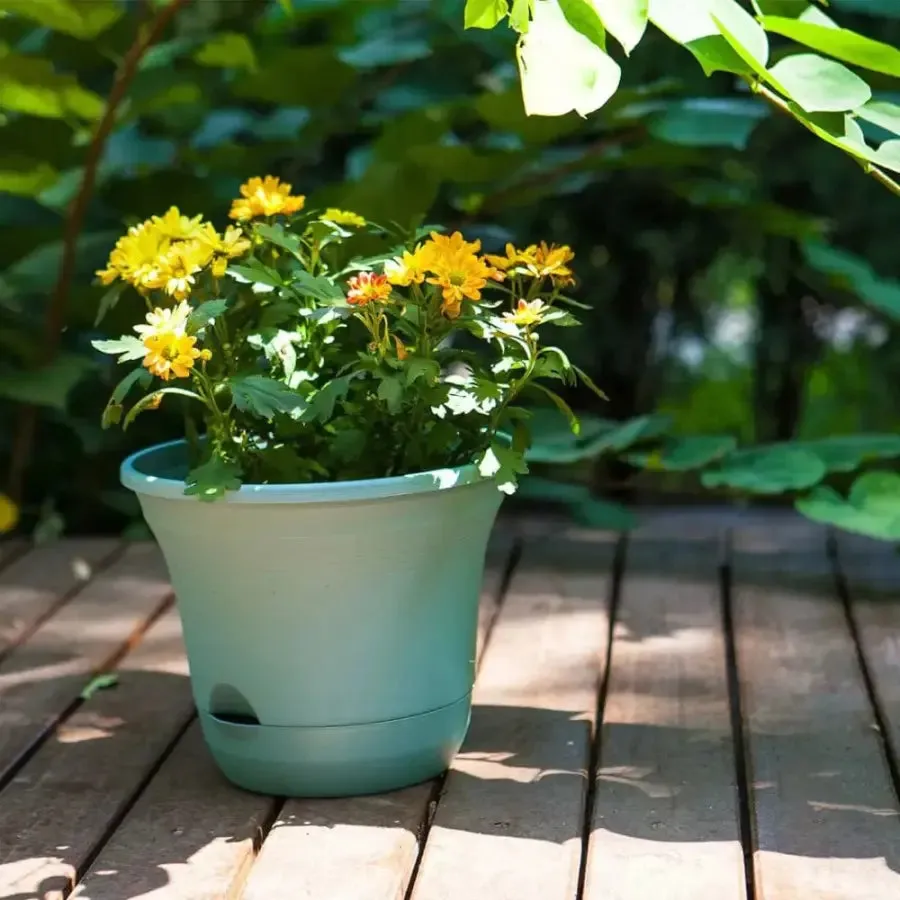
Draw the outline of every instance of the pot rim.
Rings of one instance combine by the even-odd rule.
[[[470,485],[494,483],[494,479],[483,477],[474,463],[459,467],[438,469],[404,475],[373,479],[293,484],[244,484],[237,490],[227,492],[214,503],[238,503],[261,504],[284,503],[326,503],[369,500],[441,491]],[[184,479],[161,476],[148,471],[151,458],[160,454],[174,455],[178,448],[186,446],[186,439],[176,439],[139,450],[126,458],[120,466],[120,479],[122,484],[139,495],[192,502],[200,502],[196,496],[184,494]]]

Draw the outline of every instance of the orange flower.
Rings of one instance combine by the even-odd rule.
[[[535,257],[536,247],[531,247],[524,250],[520,250],[510,243],[506,243],[505,256],[495,255],[487,255],[486,258],[489,263],[496,268],[504,272],[511,268],[522,266],[535,262]]]
[[[403,361],[408,357],[408,352],[405,346],[398,336],[395,335],[394,338],[396,346],[396,349],[398,360]]]
[[[362,272],[348,280],[349,291],[346,298],[349,304],[362,306],[372,302],[384,302],[388,300],[391,294],[392,288],[385,275],[372,272]]]
[[[568,265],[574,258],[574,253],[568,245],[559,246],[553,245],[548,246],[546,242],[541,242],[540,245],[529,247],[525,253],[533,257],[527,261],[526,266],[530,274],[538,278],[550,277],[556,285],[561,286],[569,285],[574,283],[573,272]]]
[[[543,315],[548,308],[542,300],[538,299],[529,302],[523,299],[519,299],[516,308],[513,312],[507,312],[502,315],[504,319],[516,325],[527,327],[538,324],[542,321]]]

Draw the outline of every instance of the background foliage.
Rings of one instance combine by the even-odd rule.
[[[891,388],[900,368],[895,331],[900,315],[900,264],[896,251],[896,198],[860,173],[858,164],[761,100],[727,71],[708,78],[688,53],[652,28],[627,60],[610,41],[609,51],[623,63],[621,87],[601,110],[589,116],[526,117],[511,30],[465,30],[461,0],[212,0],[182,2],[135,66],[102,147],[71,271],[62,271],[65,226],[116,82],[169,4],[143,0],[0,0],[0,215],[6,239],[0,246],[0,486],[13,465],[28,405],[38,410],[21,489],[25,528],[41,532],[119,530],[136,520],[135,504],[118,485],[117,466],[126,452],[179,433],[180,419],[164,410],[141,417],[127,433],[101,430],[100,413],[118,372],[89,342],[125,330],[134,314],[119,308],[95,326],[102,291],[92,279],[123,226],[176,203],[187,213],[222,211],[247,175],[271,172],[287,179],[315,205],[339,205],[378,219],[445,222],[493,248],[543,237],[574,246],[587,327],[573,332],[568,350],[611,397],[604,405],[585,392],[568,398],[586,414],[579,438],[566,437],[563,422],[545,415],[523,496],[569,502],[583,521],[627,524],[627,514],[609,501],[698,491],[702,484],[730,495],[800,493],[806,506],[841,501],[859,464],[900,456],[899,401]],[[830,12],[840,24],[893,45],[900,43],[900,6],[877,0],[834,1]],[[866,73],[876,102],[896,102],[897,84],[888,73]],[[57,355],[48,318],[62,294],[66,302]],[[887,136],[882,122],[861,120],[860,127],[875,143]],[[861,516],[883,485],[850,497]],[[734,451],[738,445],[778,445],[777,449]],[[774,40],[772,54],[796,52]],[[875,432],[870,438],[818,439]]]

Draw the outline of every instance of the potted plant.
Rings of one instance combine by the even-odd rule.
[[[538,330],[549,324],[574,325],[563,291],[573,281],[568,247],[507,247],[503,256],[482,256],[479,242],[429,228],[404,237],[343,210],[308,211],[289,185],[271,176],[249,179],[229,212],[233,222],[222,233],[202,217],[188,218],[176,208],[133,227],[119,240],[99,278],[114,289],[102,305],[107,309],[129,285],[147,306],[134,334],[94,346],[136,366],[119,382],[104,413],[104,424],[128,424],[140,413],[174,401],[184,402],[186,439],[141,450],[122,464],[122,482],[134,492],[166,559],[182,618],[193,692],[206,742],[226,777],[245,788],[278,795],[331,796],[381,791],[424,780],[444,770],[463,740],[469,722],[479,592],[488,537],[504,493],[513,491],[529,443],[527,398],[554,402],[577,425],[566,404],[542,383],[584,377],[559,349],[539,343]]]

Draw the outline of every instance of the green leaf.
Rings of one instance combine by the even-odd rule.
[[[152,375],[147,369],[140,367],[133,370],[127,375],[121,379],[114,389],[101,418],[101,427],[106,428],[121,422],[123,410],[122,404],[129,392],[136,384],[146,389],[152,383]]]
[[[492,29],[508,14],[509,8],[507,0],[466,0],[464,11],[464,28],[471,28]]]
[[[876,471],[861,475],[852,486],[849,496],[846,500],[832,488],[822,485],[808,495],[797,500],[795,509],[812,520],[878,539],[893,541],[900,541],[900,474]]]
[[[755,12],[760,16],[780,16],[794,18],[799,16],[806,11],[809,7],[810,0],[751,0]]]
[[[685,437],[670,437],[665,439],[660,447],[651,451],[644,451],[627,454],[624,459],[634,466],[653,471],[686,471],[701,468],[721,458],[734,449],[736,445],[735,437],[728,435],[698,435]]]
[[[900,106],[886,101],[870,101],[861,107],[855,110],[855,115],[864,120],[870,122],[895,134],[900,135]]]
[[[588,420],[582,422],[582,438],[574,441],[563,441],[551,436],[550,440],[537,432],[533,445],[526,454],[529,462],[548,464],[573,464],[598,457],[604,453],[620,452],[640,442],[654,440],[666,432],[671,426],[671,420],[667,415],[653,414],[639,417],[619,423],[602,420],[593,423]]]
[[[521,34],[526,33],[530,26],[530,18],[533,5],[533,0],[512,0],[512,5],[509,20],[510,27]]]
[[[205,401],[196,393],[187,389],[175,387],[165,387],[157,390],[140,399],[128,412],[123,423],[123,428],[127,429],[134,420],[140,413],[149,408],[155,408],[155,406],[161,399],[164,395],[177,395],[186,397],[200,402],[205,404]]]
[[[119,681],[118,675],[110,673],[111,674],[101,674],[94,676],[82,690],[79,695],[81,700],[88,701],[99,691],[109,689],[115,687]]]
[[[102,97],[80,86],[73,76],[57,73],[50,61],[36,57],[20,56],[12,53],[0,57],[0,108],[31,115],[49,118],[63,118],[76,117],[91,121],[100,118],[105,108],[105,103]]]
[[[640,41],[647,28],[649,8],[649,0],[589,0],[598,13],[604,28],[619,41],[626,53],[630,54]]]
[[[853,293],[869,305],[878,309],[895,320],[900,321],[900,282],[879,276],[864,259],[848,252],[817,241],[806,241],[802,246],[803,253],[808,265],[828,276],[832,283],[839,288]]]
[[[104,294],[100,300],[96,316],[93,325],[98,326],[105,317],[117,304],[126,286],[125,282],[118,282],[110,287]]]
[[[0,157],[0,192],[10,194],[29,197],[36,196],[54,185],[57,181],[59,175],[55,169],[47,163],[23,157],[14,156]]]
[[[620,67],[601,48],[571,26],[555,0],[536,0],[533,19],[527,33],[519,40],[518,59],[525,109],[528,115],[559,116],[574,110],[580,115],[585,116],[603,106],[617,90],[621,76]]]
[[[233,376],[228,382],[235,406],[240,410],[250,413],[270,421],[278,413],[292,414],[304,411],[307,405],[302,397],[282,383],[263,375],[249,375],[247,376]]]
[[[326,422],[333,418],[336,402],[346,397],[348,393],[353,380],[359,376],[357,372],[330,380],[308,399],[308,408],[302,417],[302,421],[313,421]]]
[[[0,396],[17,402],[53,408],[62,412],[66,410],[69,393],[94,366],[86,357],[66,353],[52,363],[36,370],[7,372],[0,376]]]
[[[496,480],[499,488],[503,493],[510,494],[515,493],[518,475],[528,474],[528,467],[523,455],[510,448],[498,443],[493,443],[484,453],[478,462],[479,473],[485,478],[492,478]]]
[[[248,282],[273,287],[281,287],[285,283],[278,272],[256,260],[249,260],[246,265],[238,265],[228,266],[227,274],[238,276]]]
[[[292,274],[290,286],[294,291],[302,296],[308,296],[329,304],[342,304],[346,302],[346,298],[343,289],[338,285],[321,276],[314,276],[304,270],[300,270]]]
[[[573,433],[577,435],[580,431],[580,423],[577,416],[564,399],[538,382],[533,381],[529,385],[530,388],[535,389],[551,400],[551,401],[566,419]]]
[[[680,145],[701,147],[724,146],[740,150],[745,149],[751,135],[759,123],[768,116],[768,110],[758,101],[748,98],[699,98],[674,102],[667,105],[662,113],[650,119],[648,131],[658,139]]]
[[[818,456],[810,451],[784,445],[738,450],[724,459],[720,468],[703,472],[702,483],[707,488],[729,488],[757,494],[774,494],[811,487],[822,479],[827,471],[825,464]]]
[[[186,478],[185,494],[198,497],[201,501],[212,501],[223,497],[226,492],[240,489],[242,472],[238,465],[217,455],[213,455],[209,460],[190,470]]]
[[[259,69],[235,82],[232,90],[242,99],[259,100],[279,106],[294,107],[329,108],[340,102],[346,93],[356,84],[357,75],[354,69],[339,59],[333,47],[326,45],[298,47],[283,47],[261,57]]]
[[[572,368],[579,380],[596,396],[604,401],[608,401],[608,397],[604,392],[583,369],[576,365],[573,365]]]
[[[100,352],[111,355],[117,355],[119,364],[145,358],[148,352],[141,339],[133,335],[123,335],[119,339],[105,340],[96,340],[91,342],[92,346]]]
[[[421,379],[427,384],[432,384],[439,378],[441,370],[440,365],[436,360],[413,355],[404,361],[404,369],[406,377],[406,383],[409,385],[413,384],[416,380]]]
[[[852,65],[896,77],[900,76],[900,49],[843,28],[803,22],[796,19],[773,16],[765,16],[762,20],[763,26],[770,32],[782,35],[808,47]]]
[[[378,388],[377,394],[379,399],[385,402],[389,412],[392,414],[397,414],[402,410],[404,391],[404,381],[399,375],[388,375],[381,378]]]
[[[125,11],[121,3],[116,0],[0,0],[0,13],[9,13],[27,18],[42,26],[85,40],[94,39],[118,20]]]
[[[871,89],[861,78],[841,64],[817,55],[804,53],[784,58],[771,68],[770,73],[784,92],[806,112],[843,111],[854,110],[871,100]]]
[[[299,254],[302,244],[299,236],[288,231],[281,225],[278,224],[272,225],[264,223],[255,224],[255,230],[258,235],[264,239],[282,248],[295,255]]]
[[[558,4],[570,26],[599,48],[606,50],[606,32],[603,24],[592,0],[557,0]]]
[[[193,309],[187,321],[187,329],[188,333],[193,334],[212,323],[220,316],[225,313],[228,307],[228,300],[223,298],[219,298],[206,301]]]
[[[860,434],[830,437],[812,441],[794,442],[793,446],[815,453],[824,463],[829,471],[842,472],[852,472],[866,463],[874,460],[900,457],[900,434]]]
[[[210,67],[242,69],[251,72],[257,70],[257,59],[252,45],[244,34],[229,32],[225,32],[215,36],[208,41],[199,49],[194,58],[199,64]]]
[[[736,51],[723,34],[712,15],[712,9],[723,10],[726,4],[734,0],[723,0],[720,6],[716,0],[697,0],[688,4],[681,0],[650,0],[649,15],[650,21],[677,43],[681,44],[694,55],[708,76],[717,70],[741,74],[749,74],[755,70]],[[740,41],[735,37],[734,42],[740,46]]]

